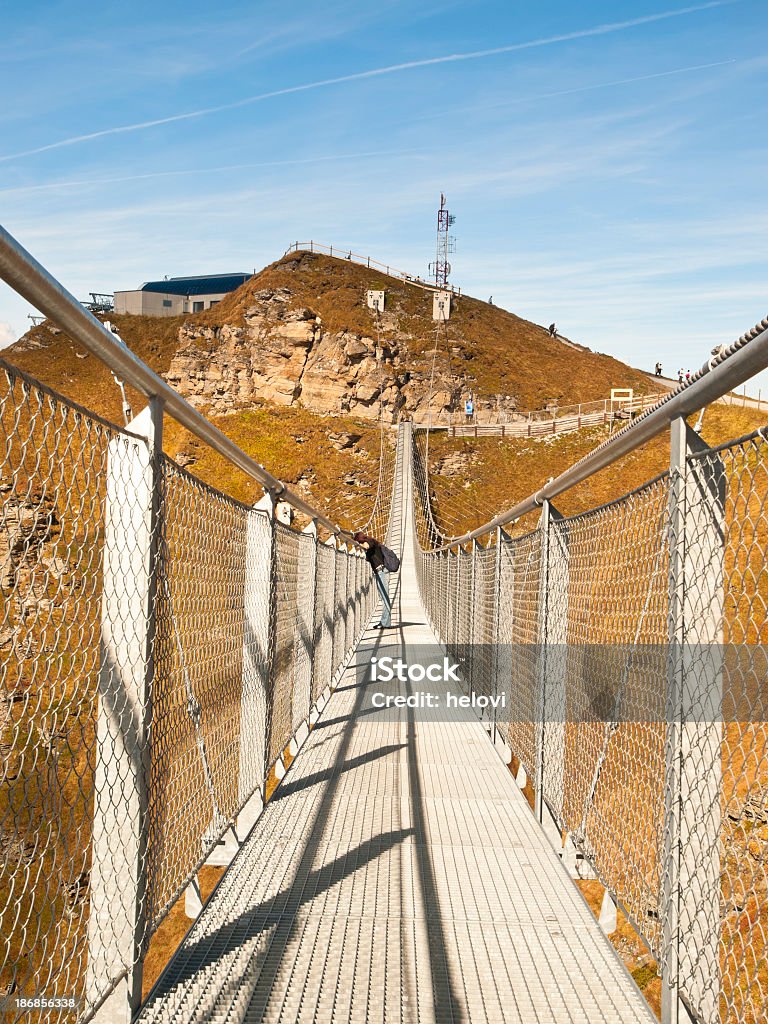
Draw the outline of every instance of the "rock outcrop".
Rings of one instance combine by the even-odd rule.
[[[423,367],[409,352],[409,334],[399,329],[395,317],[386,318],[386,341],[382,341],[372,312],[370,334],[325,330],[320,317],[311,309],[296,305],[291,290],[285,287],[254,292],[252,304],[245,311],[242,325],[201,326],[187,323],[179,331],[179,346],[167,373],[167,379],[196,405],[220,414],[236,411],[262,400],[285,406],[299,403],[312,412],[323,414],[347,414],[370,420],[392,420],[403,411],[417,421],[438,420],[448,411],[458,409],[468,386],[467,377],[431,371],[429,353],[423,356]],[[500,400],[508,412],[514,411],[514,399]]]

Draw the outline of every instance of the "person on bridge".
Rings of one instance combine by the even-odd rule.
[[[391,627],[391,600],[389,594],[388,583],[389,573],[385,566],[385,562],[381,542],[361,532],[356,532],[353,536],[355,541],[364,548],[366,559],[373,570],[377,588],[382,601],[382,611],[379,623],[374,624],[373,628],[385,629]]]
[[[471,395],[465,402],[465,415],[467,423],[472,423],[474,416],[474,403]]]

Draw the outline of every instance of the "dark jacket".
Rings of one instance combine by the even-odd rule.
[[[369,546],[365,553],[366,559],[374,570],[378,570],[384,566],[384,559],[380,542],[374,538],[367,535],[358,536],[357,537],[359,543],[367,543]]]

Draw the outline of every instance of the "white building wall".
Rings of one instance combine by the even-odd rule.
[[[116,291],[114,295],[115,313],[120,314],[144,315],[160,317],[180,315],[208,309],[224,298],[226,293],[194,296],[189,297],[136,290],[134,291]],[[198,307],[198,302],[203,304]]]

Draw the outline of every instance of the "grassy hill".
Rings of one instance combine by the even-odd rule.
[[[378,333],[382,342],[399,350],[398,380],[409,382],[404,386],[426,388],[433,360],[439,373],[447,372],[480,395],[513,395],[519,408],[541,408],[552,399],[565,404],[605,397],[613,386],[631,386],[646,392],[652,387],[643,375],[612,358],[550,338],[545,330],[498,307],[467,296],[458,299],[446,328],[439,332],[436,356],[431,293],[350,262],[300,251],[278,260],[210,310],[193,316],[162,318],[110,315],[125,344],[160,375],[166,375],[179,348],[181,331],[207,331],[216,347],[224,328],[242,328],[258,293],[282,288],[288,291],[287,310],[309,310],[319,318],[324,332],[363,337]],[[375,489],[380,434],[374,421],[345,416],[319,416],[304,408],[300,399],[288,407],[257,400],[226,415],[213,416],[215,422],[248,453],[292,486],[297,486],[347,526],[365,517]],[[2,353],[3,357],[57,391],[116,423],[122,423],[120,392],[109,371],[94,355],[45,322]],[[258,485],[230,467],[172,422],[166,424],[165,449],[203,479],[248,502],[260,496]],[[369,287],[385,289],[387,306],[378,329],[364,294]],[[344,449],[330,439],[331,434],[348,434],[353,441]],[[129,401],[136,412],[143,406],[143,397],[128,390]],[[505,487],[510,494],[516,490],[515,477],[505,472]],[[481,492],[481,483],[472,483],[473,494]]]
[[[481,395],[514,395],[519,409],[539,409],[554,399],[563,405],[608,397],[611,387],[633,387],[642,394],[653,390],[647,377],[610,356],[593,353],[589,349],[551,338],[545,329],[496,306],[466,295],[455,300],[449,322],[438,332],[436,368],[465,377]],[[285,255],[207,312],[188,318],[189,323],[216,328],[227,324],[242,325],[256,293],[266,289],[286,288],[292,292],[291,309],[306,307],[319,315],[326,330],[366,336],[375,328],[375,321],[365,302],[367,289],[385,289],[386,303],[381,340],[406,339],[411,370],[431,367],[435,345],[435,324],[432,318],[432,293],[357,264],[315,253],[300,251]]]
[[[450,438],[438,431],[431,435],[429,448],[430,480],[435,500],[434,509],[439,525],[451,535],[476,528],[527,496],[551,477],[556,477],[598,445],[608,436],[607,427],[596,427],[576,432],[537,439],[503,439],[498,437]],[[669,436],[666,432],[557,498],[554,504],[563,515],[575,515],[617,498],[666,470],[669,463]],[[701,437],[713,446],[746,434],[765,424],[767,415],[756,410],[713,404],[705,410]],[[510,532],[524,533],[535,525],[536,515],[529,515],[520,520]]]
[[[355,422],[346,417],[318,417],[298,407],[279,409],[262,401],[234,416],[214,417],[214,422],[246,452],[280,478],[308,496],[344,526],[351,526],[366,520],[377,486],[380,437],[376,424]],[[1,356],[50,387],[112,422],[123,424],[121,393],[106,366],[63,333],[52,333],[48,325],[38,325]],[[164,427],[164,449],[172,458],[178,459],[200,478],[242,501],[255,502],[262,494],[259,484],[222,458],[167,416]],[[176,349],[178,332],[184,318],[159,318],[112,315],[110,319],[131,349],[161,376],[166,373]],[[127,396],[135,413],[146,403],[141,395],[127,387]],[[338,435],[345,444],[348,435],[353,441],[344,449],[331,439]]]

